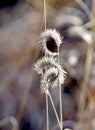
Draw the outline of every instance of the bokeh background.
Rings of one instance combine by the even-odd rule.
[[[41,53],[38,45],[40,33],[44,31],[44,0],[0,0],[0,130],[8,130],[12,129],[27,130],[46,130],[46,116],[45,99],[45,95],[41,93],[40,88],[40,76],[35,72],[34,68],[34,64],[38,59],[42,57],[42,53]],[[64,121],[63,125],[63,129],[69,128],[71,130],[95,130],[95,53],[94,51],[95,47],[94,42],[95,38],[94,34],[95,32],[94,28],[95,22],[95,0],[83,0],[81,3],[81,0],[46,0],[47,20],[47,28],[54,28],[58,30],[61,34],[63,36],[63,40],[60,49],[60,58],[61,64],[67,72],[66,80],[63,86],[62,96],[63,112],[63,117]],[[49,103],[50,130],[59,130],[54,112],[50,102]],[[52,89],[51,94],[54,100],[57,111],[59,114],[59,99],[58,90],[57,88],[53,90]],[[18,123],[18,128],[16,127]]]

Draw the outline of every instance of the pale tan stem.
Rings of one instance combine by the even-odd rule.
[[[49,118],[48,105],[48,94],[46,92],[46,114],[47,126],[47,130],[49,130]]]
[[[28,99],[31,86],[30,84],[30,86],[26,88],[24,94],[23,99],[19,107],[16,118],[19,124],[20,122],[25,109]]]
[[[58,122],[58,124],[61,130],[61,124],[56,110],[53,100],[49,91],[48,89],[47,93],[50,99],[52,106],[54,110],[55,115]]]
[[[46,32],[46,0],[44,0],[44,28]]]
[[[63,87],[59,86],[59,93],[60,105],[60,118],[61,126],[61,130],[62,130],[63,120],[63,119],[62,116],[63,118],[62,114],[63,116],[62,111],[62,90],[61,92],[62,88]]]
[[[62,130],[63,120],[62,116],[63,118],[62,113],[62,98],[61,85],[59,87],[59,94],[60,106],[60,117],[61,129]],[[59,53],[60,55],[59,50],[59,45],[58,47],[58,62],[60,65],[60,60]]]
[[[82,0],[75,0],[81,7],[85,12],[89,18],[90,13],[91,14],[93,18],[94,16],[94,15],[87,6]]]
[[[89,45],[88,46],[88,47],[86,59],[85,67],[83,81],[81,85],[80,99],[79,102],[79,111],[82,112],[84,111],[86,103],[86,99],[88,86],[89,79],[91,70],[92,63],[93,57],[93,53],[94,49],[93,48],[93,44]]]
[[[46,17],[47,19],[46,14],[46,0],[44,0],[44,24],[45,36],[45,43],[46,41],[46,27],[47,29],[46,24],[47,20]],[[46,57],[46,53],[45,51],[45,55]]]

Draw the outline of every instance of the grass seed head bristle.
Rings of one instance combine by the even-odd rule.
[[[57,60],[52,57],[43,57],[40,59],[34,64],[35,68],[34,68],[38,73],[39,74],[43,74],[45,69],[47,69],[51,67],[52,66],[54,66],[60,70],[61,69],[62,69],[61,65],[56,62],[56,61]],[[66,73],[65,70],[64,73]]]
[[[55,87],[59,87],[64,83],[65,77],[66,72],[64,70],[61,66],[59,62],[58,61],[58,57],[55,57],[59,55],[58,52],[59,54],[59,47],[62,42],[62,39],[59,33],[54,29],[53,30],[51,29],[47,29],[47,30],[41,33],[41,41],[40,43],[41,47],[45,53],[46,55],[40,59],[34,64],[35,68],[34,68],[38,73],[42,75],[41,86],[41,90],[43,93],[47,93],[47,90]]]
[[[44,49],[42,50],[46,52],[46,54],[56,56],[54,55],[58,55],[58,48],[60,45],[61,43],[62,45],[62,38],[58,32],[54,29],[47,29],[47,30],[41,33],[41,39],[40,44],[41,42],[41,48]]]
[[[55,64],[56,63],[54,58],[52,57],[43,57],[40,59],[34,64],[35,68],[34,69],[39,73],[37,74],[41,74],[45,71],[43,70],[47,68],[50,66]]]
[[[42,80],[41,83],[41,92],[43,93],[47,93],[47,91],[49,88],[48,84],[46,84],[46,82]]]
[[[46,73],[42,76],[41,87],[42,92],[44,92],[48,89],[46,88],[53,88],[58,86],[62,86],[60,85],[64,83],[65,75],[64,71],[61,67],[60,65],[60,69],[58,66],[58,68],[54,66],[52,67],[46,71]]]

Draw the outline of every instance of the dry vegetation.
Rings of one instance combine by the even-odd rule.
[[[46,130],[46,116],[45,99],[45,95],[41,93],[40,88],[40,76],[33,70],[34,64],[37,60],[43,56],[43,54],[40,50],[38,44],[40,34],[44,29],[44,14],[43,0],[19,0],[14,5],[4,4],[0,3],[0,121],[0,130],[10,129],[17,130]],[[95,130],[95,51],[94,53],[95,45],[94,46],[95,38],[94,34],[95,30],[94,28],[95,22],[95,0],[83,0],[83,3],[78,0],[47,0],[47,28],[54,28],[58,30],[64,38],[60,47],[60,60],[61,64],[64,68],[67,73],[67,77],[63,86],[62,96],[63,112],[63,129],[66,130],[66,128],[73,130]],[[56,119],[55,115],[50,102],[49,103],[49,110],[50,126],[50,130],[59,130]],[[52,90],[51,94],[53,98],[58,114],[60,113],[59,106],[59,101],[58,88]]]

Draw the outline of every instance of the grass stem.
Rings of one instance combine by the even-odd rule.
[[[49,118],[48,105],[48,94],[46,92],[46,114],[47,126],[47,130],[49,130]]]
[[[79,104],[79,112],[83,112],[85,109],[86,102],[87,92],[89,79],[91,70],[92,63],[93,57],[94,48],[93,50],[93,44],[89,45],[88,46],[88,47],[86,59],[85,67],[83,81],[81,85],[81,90]]]
[[[63,87],[59,86],[59,93],[60,105],[60,118],[61,126],[61,130],[62,130],[63,120],[63,119],[62,116],[63,118],[62,114],[63,116],[62,111],[62,90],[61,92],[62,88]]]
[[[51,102],[52,106],[54,110],[55,115],[58,122],[58,124],[61,130],[61,124],[56,110],[53,100],[49,91],[48,89],[48,92],[47,92]]]

